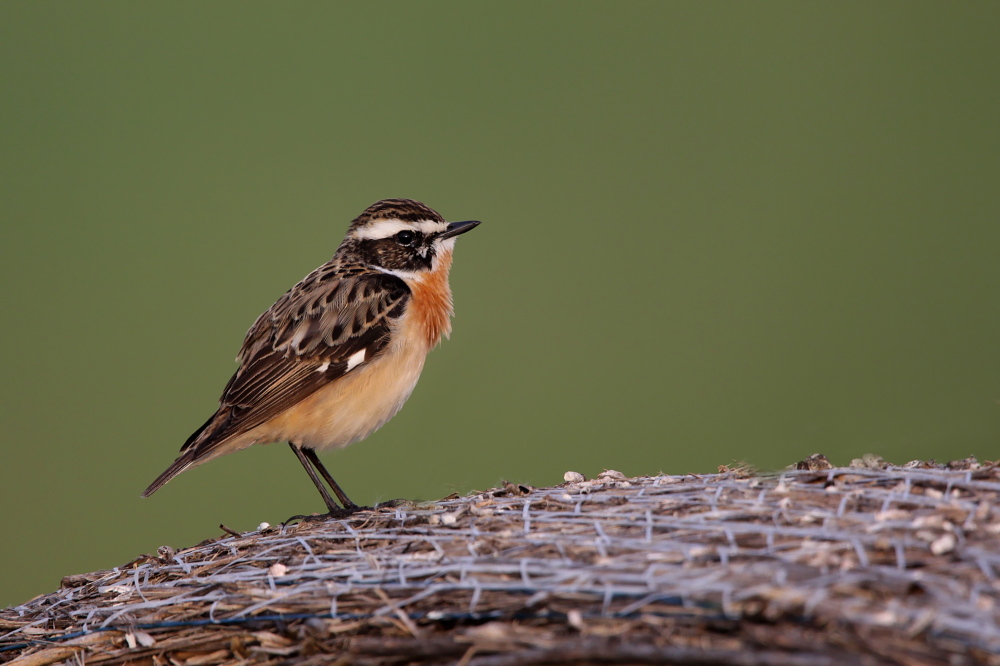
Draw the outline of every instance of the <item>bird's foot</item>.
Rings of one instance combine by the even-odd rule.
[[[416,505],[415,501],[400,498],[394,499],[376,503],[373,510],[378,510],[388,508],[395,508],[403,506],[407,507],[411,507]]]
[[[288,525],[295,521],[310,522],[324,522],[330,520],[343,520],[349,518],[356,513],[362,511],[372,511],[372,507],[353,505],[353,504],[344,508],[338,507],[332,507],[329,512],[324,514],[296,515],[292,516],[282,523],[282,525]]]

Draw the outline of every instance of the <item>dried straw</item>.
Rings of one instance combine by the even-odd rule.
[[[819,455],[780,475],[764,476],[722,467],[719,474],[629,478],[609,470],[590,482],[567,472],[567,483],[543,490],[514,485],[428,504],[383,509],[340,521],[312,522],[219,537],[179,551],[166,547],[111,570],[65,578],[61,590],[0,612],[0,662],[40,665],[68,660],[72,663],[233,664],[250,659],[258,663],[430,664],[661,663],[720,664],[1000,663],[1000,514],[995,507],[1000,489],[1000,468],[970,459],[945,466],[914,462],[899,468],[872,458],[835,470]]]

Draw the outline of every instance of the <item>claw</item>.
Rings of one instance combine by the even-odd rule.
[[[394,499],[376,503],[373,510],[377,510],[387,508],[394,508],[402,506],[414,506],[415,502],[406,499],[398,498],[399,499]]]
[[[330,520],[344,520],[349,518],[357,512],[366,511],[374,511],[372,507],[353,505],[347,508],[337,508],[326,513],[322,514],[313,514],[305,515],[301,514],[292,516],[283,522],[281,526],[286,526],[290,524],[294,521],[311,522],[324,522]]]

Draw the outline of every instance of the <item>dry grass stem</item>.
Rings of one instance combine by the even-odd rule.
[[[719,475],[628,477],[609,469],[592,481],[572,472],[560,486],[538,489],[516,484],[424,505],[401,506],[357,515],[351,519],[226,534],[181,551],[166,547],[115,569],[66,577],[60,590],[0,612],[0,662],[24,664],[237,664],[420,664],[459,663],[469,666],[554,663],[871,664],[1000,664],[1000,468],[971,459],[944,465],[913,463],[899,468],[869,456],[846,468],[835,468],[817,455],[778,475],[760,476],[745,466],[721,467]]]

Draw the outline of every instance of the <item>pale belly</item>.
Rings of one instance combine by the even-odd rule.
[[[395,415],[412,393],[424,365],[426,350],[420,343],[404,346],[390,346],[383,355],[318,391],[268,422],[239,438],[245,447],[251,444],[279,441],[290,441],[302,446],[319,450],[330,448],[341,448],[366,438]]]
[[[286,441],[305,447],[319,450],[344,447],[367,437],[397,414],[414,389],[422,370],[427,353],[450,331],[451,297],[446,280],[452,256],[449,252],[441,256],[440,268],[417,283],[408,283],[412,291],[411,308],[419,303],[418,315],[407,312],[392,335],[393,339],[378,358],[356,368],[265,423],[215,447],[211,453],[199,459],[196,464],[257,444]]]

